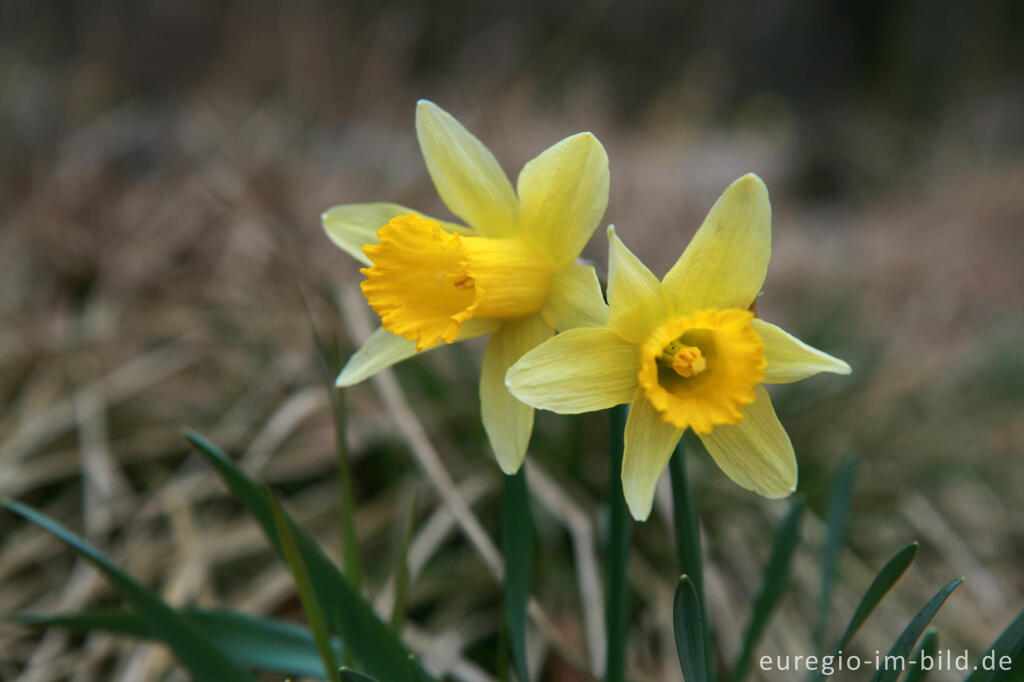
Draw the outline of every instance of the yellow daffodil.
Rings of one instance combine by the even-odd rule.
[[[453,117],[433,103],[421,100],[416,109],[416,132],[427,169],[444,204],[468,226],[433,219],[411,209],[392,203],[349,204],[335,207],[322,214],[324,228],[333,242],[364,264],[362,290],[367,302],[379,315],[383,324],[350,359],[336,380],[339,386],[350,386],[399,361],[438,345],[490,334],[484,356],[480,387],[483,424],[502,470],[513,474],[523,462],[533,425],[533,409],[510,396],[504,382],[506,371],[522,354],[553,336],[555,330],[600,323],[607,315],[594,269],[574,262],[604,214],[608,199],[609,177],[607,152],[591,133],[574,134],[551,147],[523,166],[515,190],[489,150]]]
[[[795,382],[821,372],[849,374],[850,365],[804,343],[774,325],[757,318],[750,310],[764,283],[771,252],[770,207],[767,190],[758,176],[749,174],[735,181],[714,205],[690,244],[661,282],[634,256],[609,227],[608,317],[605,323],[563,332],[524,355],[507,373],[507,385],[513,394],[528,405],[561,413],[580,413],[632,402],[626,426],[622,476],[624,496],[635,519],[644,520],[649,515],[657,482],[686,427],[694,429],[720,468],[739,485],[770,498],[784,497],[796,489],[797,467],[792,446],[774,411],[764,384]]]

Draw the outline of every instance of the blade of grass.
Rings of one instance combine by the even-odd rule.
[[[624,682],[625,654],[628,625],[628,564],[631,530],[629,513],[622,490],[621,477],[625,425],[628,413],[626,406],[620,405],[609,410],[609,486],[608,491],[609,519],[608,565],[606,611],[607,648],[606,655],[606,682]]]
[[[711,648],[712,644],[712,635],[707,616],[703,587],[703,567],[698,516],[696,510],[686,466],[685,437],[679,441],[675,452],[669,462],[670,479],[673,499],[674,525],[676,540],[676,550],[681,573],[689,577],[697,596],[701,611],[701,622],[704,629],[702,639],[705,648],[704,658],[707,668],[705,672],[707,679],[713,679]]]
[[[206,640],[216,642],[218,648],[239,666],[297,676],[323,678],[323,665],[309,629],[287,621],[259,617],[223,610],[195,609],[180,609],[176,612],[194,627]],[[65,627],[77,632],[100,631],[157,640],[157,635],[142,617],[133,612],[121,609],[102,609],[73,613],[39,614],[22,614],[15,619],[19,624],[32,627],[52,626]],[[338,640],[334,639],[331,644],[336,656],[341,656],[342,649]]]
[[[991,670],[976,669],[964,682],[1008,682],[1012,680],[1016,682],[1024,678],[1024,612],[1023,610],[986,651],[986,655],[990,656],[995,668],[999,668],[1002,661],[1008,656],[1011,661],[1011,671],[997,669]]]
[[[844,459],[834,477],[830,492],[826,516],[826,534],[822,552],[822,578],[819,605],[815,630],[815,648],[820,650],[828,628],[828,618],[839,558],[845,538],[848,522],[849,511],[855,477],[857,461],[856,457],[851,456]]]
[[[338,667],[330,643],[330,638],[325,617],[314,591],[307,566],[297,544],[290,525],[276,496],[268,486],[266,490],[278,535],[280,539],[285,560],[292,574],[304,613],[305,613],[324,667],[325,676],[328,680]]]
[[[521,467],[515,475],[503,475],[501,523],[501,538],[505,570],[505,606],[509,643],[513,665],[520,682],[528,682],[529,676],[527,663],[526,634],[527,606],[529,598],[533,549],[533,533],[529,507],[529,497],[525,469]]]
[[[347,667],[342,667],[338,672],[338,678],[340,682],[378,682],[375,678]]]
[[[895,661],[901,660],[905,661],[922,633],[949,596],[963,581],[962,577],[953,580],[935,594],[929,601],[913,618],[890,649],[883,661],[887,661],[891,658]],[[891,666],[883,664],[871,679],[871,682],[896,682],[904,669],[896,665]]]
[[[192,674],[193,678],[202,682],[254,682],[249,673],[235,664],[211,641],[205,638],[198,630],[155,594],[115,565],[111,559],[65,527],[36,510],[11,499],[2,501],[8,509],[56,536],[103,573],[120,595],[145,621],[155,636],[169,646],[182,666]]]
[[[908,669],[903,682],[925,682],[930,671],[922,666],[923,658],[925,655],[934,660],[938,647],[938,632],[934,628],[929,630],[925,634],[920,646],[914,656],[908,662]]]
[[[753,655],[771,615],[785,591],[792,557],[799,541],[801,523],[805,505],[804,500],[796,500],[776,533],[772,552],[764,571],[761,589],[752,607],[751,619],[746,631],[741,652],[733,672],[733,682],[740,682],[747,674]]]
[[[914,542],[903,548],[886,563],[876,576],[862,598],[848,624],[846,629],[834,648],[832,653],[833,659],[851,642],[855,634],[886,595],[907,570],[914,560],[918,549],[918,543]],[[823,680],[827,677],[822,671],[810,676],[818,682]]]
[[[300,287],[299,294],[306,312],[307,320],[313,335],[319,361],[321,378],[328,394],[334,428],[336,465],[338,470],[339,518],[339,528],[342,552],[343,572],[355,591],[361,593],[361,566],[358,549],[358,537],[355,525],[355,515],[350,456],[347,444],[347,414],[344,389],[336,386],[335,378],[340,370],[340,361],[337,342],[330,344],[320,335],[307,300]]]
[[[673,610],[675,641],[680,664],[685,682],[707,682],[707,667],[705,659],[704,628],[703,608],[694,583],[688,576],[684,575],[680,579],[675,592]]]
[[[408,552],[415,528],[416,512],[416,498],[415,490],[410,498],[402,532],[402,536],[398,550],[398,554],[395,571],[395,596],[390,619],[390,625],[396,634],[400,636],[406,614],[406,609],[409,577],[408,566]]]
[[[389,682],[414,682],[416,673],[408,663],[409,652],[386,624],[377,617],[370,606],[306,534],[289,520],[290,527],[309,570],[311,580],[320,604],[325,607],[325,615],[333,631],[339,635],[347,650],[359,659],[370,673]],[[186,437],[198,450],[217,472],[236,498],[253,516],[277,551],[283,555],[281,539],[278,534],[266,492],[237,468],[228,456],[211,443],[193,431],[186,431]]]

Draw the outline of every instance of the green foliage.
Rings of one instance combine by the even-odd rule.
[[[63,541],[102,572],[124,600],[129,603],[145,622],[152,633],[169,646],[180,663],[200,682],[253,682],[253,678],[203,635],[191,622],[184,618],[160,598],[114,564],[107,556],[65,527],[34,509],[13,500],[5,500],[4,505],[13,512],[43,528]]]
[[[501,534],[505,573],[505,607],[509,641],[513,664],[520,682],[529,682],[527,661],[526,640],[526,623],[531,577],[531,567],[533,552],[533,531],[530,516],[528,491],[524,467],[517,474],[503,476]]]
[[[621,473],[624,442],[623,437],[628,412],[626,406],[620,405],[609,410],[609,480],[608,487],[609,525],[606,615],[607,631],[606,682],[625,682],[625,650],[628,633],[628,564],[631,536],[631,520],[622,490]]]
[[[826,516],[826,536],[822,551],[822,578],[817,624],[815,630],[817,643],[820,648],[822,638],[826,635],[833,588],[841,551],[844,543],[855,476],[857,460],[851,456],[844,459],[835,475],[829,498]]]
[[[931,657],[935,657],[938,647],[938,632],[934,629],[929,629],[923,638],[920,646],[911,660],[922,661],[922,654]],[[925,682],[929,675],[930,670],[926,669],[919,665],[910,665],[908,660],[908,666],[904,682]]]
[[[290,525],[276,497],[268,486],[267,494],[284,558],[293,576],[302,606],[310,625],[318,651],[324,666],[325,678],[329,678],[337,666],[330,643],[330,635],[328,631],[326,621],[311,582],[309,571],[303,556],[299,549]]]
[[[801,522],[805,507],[804,500],[797,500],[793,505],[777,531],[771,555],[764,571],[762,587],[753,605],[751,619],[745,634],[742,650],[733,672],[733,682],[739,682],[746,676],[755,649],[774,610],[785,592],[789,574],[791,561],[799,540]]]
[[[298,548],[308,569],[310,581],[318,601],[333,632],[337,633],[345,645],[370,673],[389,682],[416,682],[418,673],[409,661],[409,653],[387,625],[378,618],[370,606],[352,587],[338,568],[327,558],[307,535],[285,516]],[[213,467],[238,500],[255,518],[272,544],[284,556],[284,550],[267,493],[237,468],[227,455],[197,433],[189,431],[185,435]]]
[[[220,610],[186,608],[177,610],[178,615],[190,624],[206,641],[213,642],[230,659],[239,666],[291,675],[323,679],[323,665],[309,629],[290,622]],[[132,636],[147,639],[160,639],[160,634],[152,628],[147,620],[136,613],[120,609],[104,609],[66,614],[25,614],[17,617],[17,623],[37,627],[55,625],[82,632],[99,631]],[[342,647],[336,638],[331,643],[335,657],[342,656]]]
[[[952,592],[963,582],[963,578],[957,578],[950,582],[932,597],[912,619],[888,652],[886,659],[893,657],[897,660],[907,660],[914,646],[927,626]],[[896,682],[903,671],[900,666],[883,666],[876,671],[875,675],[871,678],[871,682]]]
[[[973,672],[964,682],[1008,682],[1012,680],[1016,682],[1024,678],[1024,611],[1022,611],[1007,628],[985,652],[991,652],[997,662],[1004,656],[1009,656],[1013,662],[1011,671],[1004,671],[994,670],[988,671],[979,669]]]
[[[688,576],[682,575],[675,591],[673,610],[673,619],[676,648],[685,682],[707,682],[707,665],[705,659],[705,647],[704,638],[705,628],[702,604],[693,582]]]

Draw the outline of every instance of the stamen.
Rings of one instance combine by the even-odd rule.
[[[698,347],[686,345],[677,339],[664,348],[660,359],[679,375],[685,378],[689,378],[699,374],[707,369],[707,363],[701,351]]]

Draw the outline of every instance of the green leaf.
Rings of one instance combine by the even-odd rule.
[[[155,636],[169,646],[180,663],[200,682],[254,682],[249,673],[238,666],[192,625],[156,595],[119,568],[104,554],[68,529],[37,510],[12,500],[4,500],[4,505],[12,511],[53,534],[94,565],[103,573],[125,601],[143,618]]]
[[[913,656],[907,663],[907,672],[903,682],[924,682],[927,678],[930,670],[924,668],[921,664],[924,655],[934,659],[938,646],[938,632],[934,629],[930,629],[925,634],[920,646]]]
[[[842,462],[834,478],[829,498],[826,516],[826,534],[822,552],[822,579],[817,624],[815,630],[815,639],[819,649],[828,629],[828,615],[831,608],[831,601],[839,559],[845,537],[857,462],[856,457],[849,456]]]
[[[929,601],[913,618],[890,649],[884,660],[894,656],[896,660],[906,660],[918,639],[949,596],[963,580],[962,576],[950,582],[932,597]],[[882,665],[871,679],[871,682],[896,682],[902,673],[902,669],[897,666],[888,666]]]
[[[862,598],[837,646],[839,650],[848,645],[856,633],[877,606],[910,566],[916,556],[918,548],[918,543],[914,542],[905,547],[890,559],[875,578]]]
[[[708,679],[712,679],[711,632],[707,617],[703,585],[703,567],[698,518],[686,468],[685,438],[680,440],[675,452],[669,460],[669,469],[673,502],[675,542],[680,571],[691,579],[701,610],[701,620],[703,627],[704,657],[707,667],[705,674]]]
[[[324,666],[325,678],[329,679],[333,672],[338,668],[330,643],[330,635],[324,615],[312,585],[307,566],[299,549],[290,525],[276,497],[268,487],[266,491],[274,518],[276,529],[281,542],[282,552],[292,574],[304,612],[309,622],[316,646]]]
[[[503,550],[505,574],[505,606],[509,641],[513,664],[520,682],[529,682],[527,659],[526,637],[527,611],[531,579],[531,568],[533,552],[533,534],[529,506],[529,498],[525,470],[522,466],[516,474],[503,476],[501,524],[501,542]]]
[[[242,614],[224,610],[192,609],[178,609],[178,614],[187,621],[208,641],[214,642],[232,661],[241,666],[297,676],[323,678],[323,667],[311,633],[307,628],[291,622]],[[145,620],[135,613],[121,609],[103,609],[74,613],[42,614],[26,614],[18,616],[16,620],[21,624],[34,627],[54,625],[80,631],[102,631],[151,639],[158,638]],[[336,638],[331,643],[336,657],[343,653],[340,644]]]
[[[677,651],[685,682],[707,682],[707,667],[705,658],[703,609],[694,584],[689,577],[684,575],[680,579],[675,592],[673,610],[675,639]]]
[[[347,667],[342,667],[338,672],[338,677],[341,682],[378,682],[375,678]]]
[[[918,549],[918,543],[914,542],[903,548],[886,563],[876,576],[862,598],[848,624],[846,629],[833,650],[832,655],[834,659],[852,640],[855,634],[886,595],[899,580],[913,562]],[[822,671],[813,678],[819,682],[827,677]]]
[[[784,593],[788,579],[791,561],[800,537],[800,527],[805,505],[804,500],[797,500],[793,505],[777,531],[771,555],[765,568],[762,587],[754,603],[750,622],[746,631],[740,656],[735,667],[733,677],[734,682],[739,682],[746,676],[755,649],[762,635],[771,615]]]
[[[621,477],[625,425],[628,414],[626,406],[620,405],[609,410],[609,521],[608,560],[606,614],[607,648],[606,655],[606,682],[625,682],[625,649],[628,636],[628,562],[630,550],[631,521],[622,490]]]
[[[410,655],[409,660],[416,670],[418,682],[429,682],[429,676],[426,670],[415,656]]]
[[[1013,680],[1016,682],[1022,679],[1024,670],[1024,612],[1023,610],[986,651],[985,655],[989,656],[995,668],[999,668],[1000,660],[1005,656],[1009,656],[1012,662],[1011,671],[995,670],[984,670],[980,667],[972,673],[964,682],[1000,682]]]
[[[307,535],[290,520],[288,520],[298,547],[308,568],[311,582],[330,626],[341,637],[347,651],[356,656],[371,674],[388,682],[416,682],[416,672],[408,661],[409,652],[386,624],[379,619],[369,605]],[[197,433],[187,430],[186,437],[210,463],[241,504],[252,514],[278,552],[283,554],[281,539],[278,534],[266,492],[237,468],[227,455]]]
[[[416,512],[416,498],[415,491],[409,501],[402,533],[396,564],[394,583],[395,596],[390,621],[390,625],[396,634],[400,634],[405,620],[409,578],[408,571],[408,552],[415,528]]]

